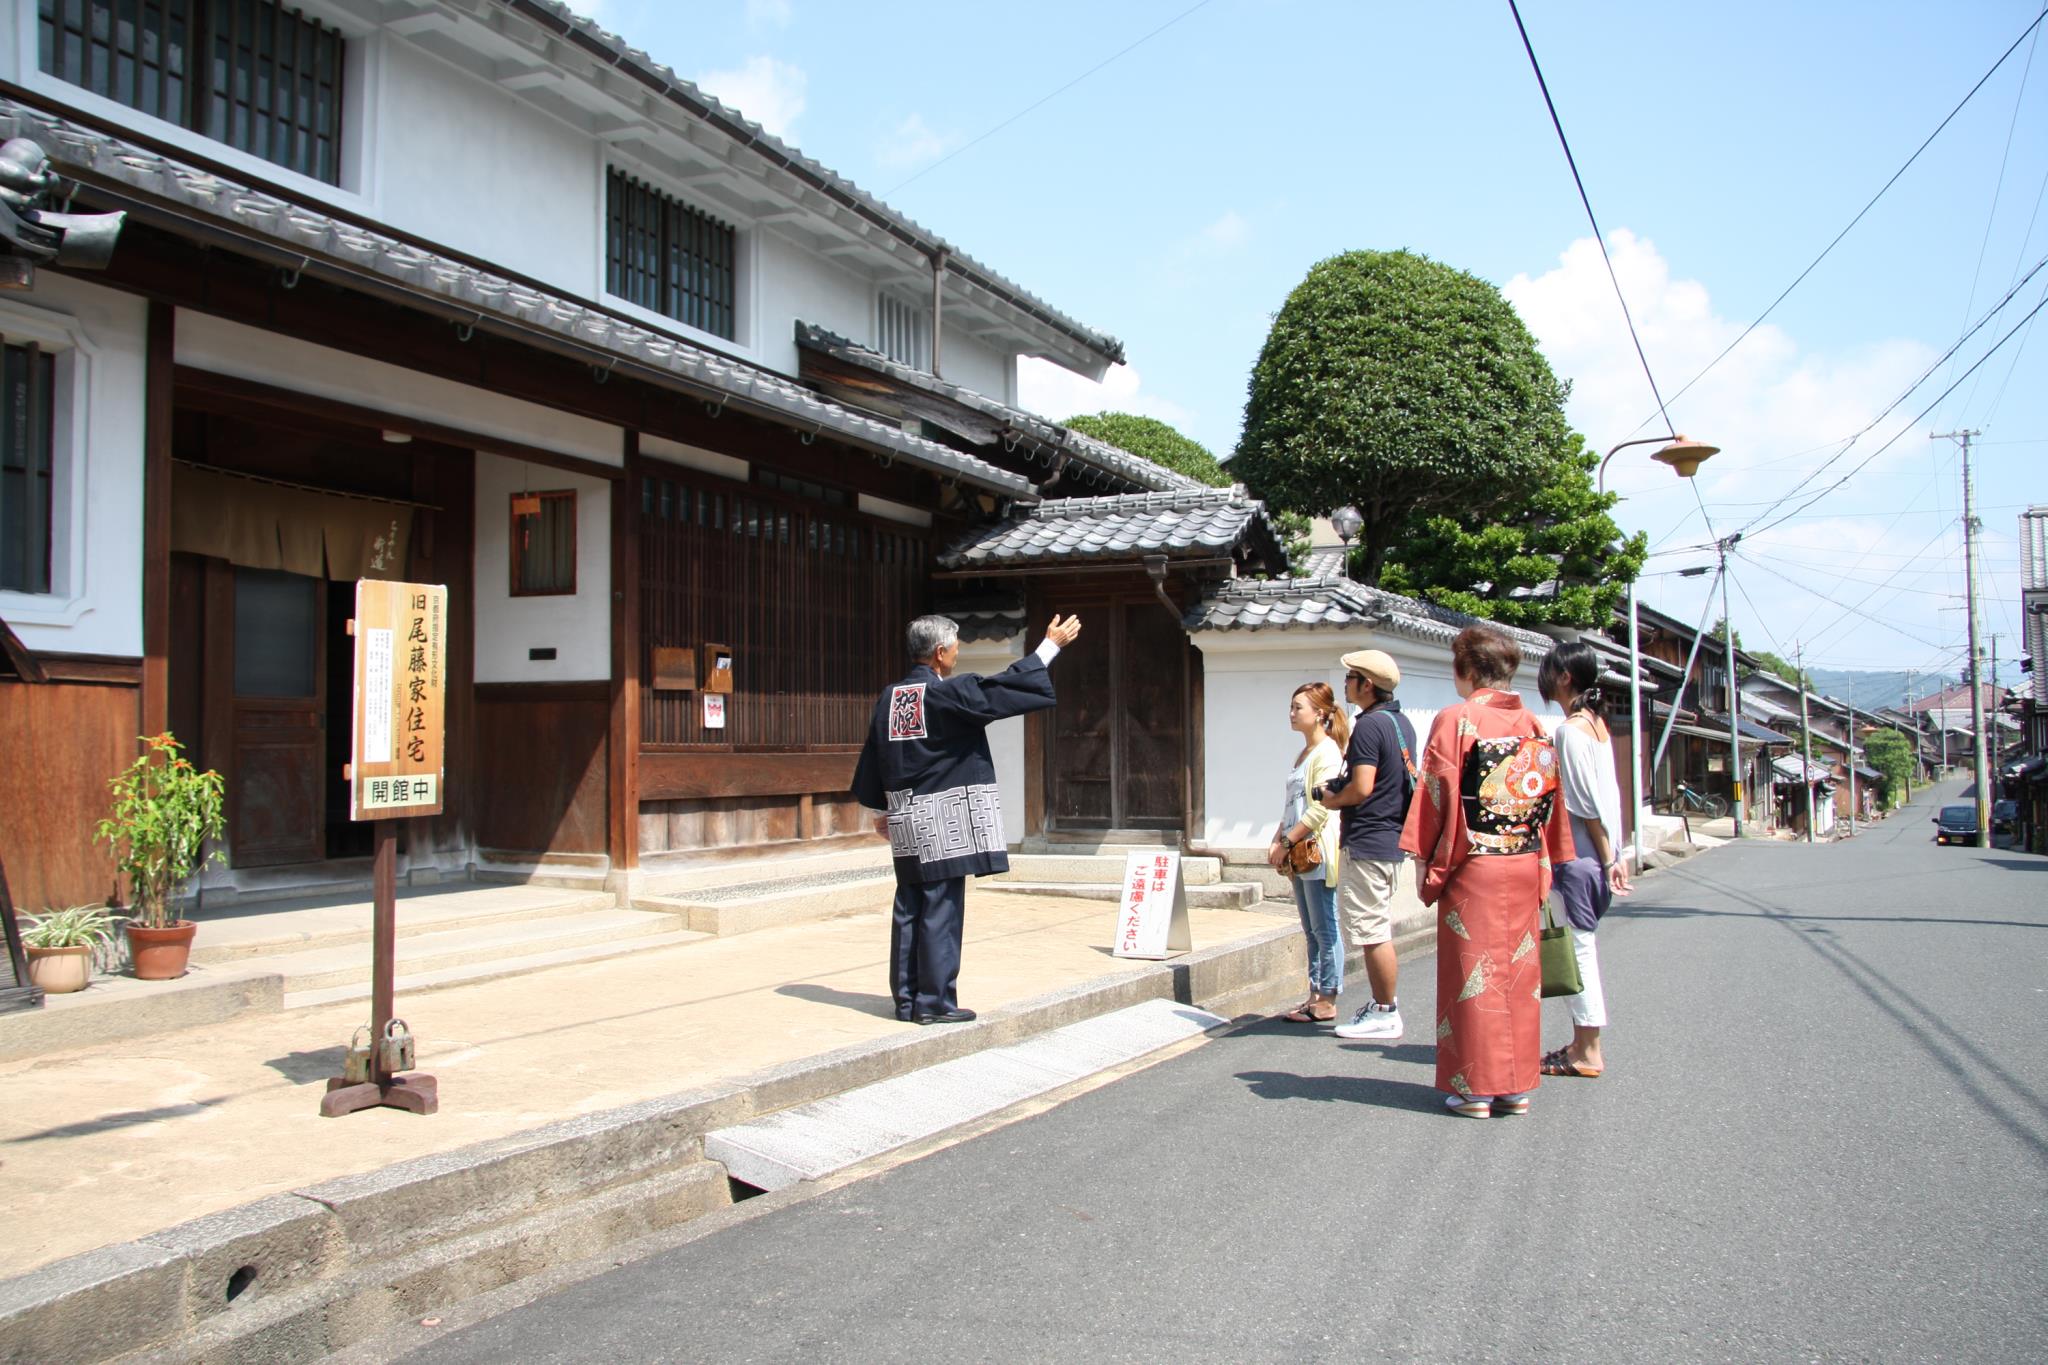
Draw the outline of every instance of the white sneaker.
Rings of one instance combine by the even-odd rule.
[[[1333,1031],[1335,1037],[1350,1040],[1397,1040],[1403,1036],[1403,1025],[1397,1004],[1384,1006],[1373,1001],[1357,1010],[1349,1023],[1336,1027]]]

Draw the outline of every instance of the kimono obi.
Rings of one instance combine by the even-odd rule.
[[[1557,754],[1550,740],[1539,735],[1473,739],[1460,772],[1460,797],[1464,806],[1468,852],[1477,856],[1518,855],[1541,851],[1545,832],[1560,785]]]

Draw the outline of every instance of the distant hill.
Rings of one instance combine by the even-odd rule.
[[[1817,691],[1865,709],[1900,705],[1906,697],[1909,680],[1915,697],[1931,695],[1943,686],[1962,681],[1958,675],[1935,676],[1925,673],[1909,674],[1903,671],[1867,671],[1814,668],[1810,670]],[[2010,686],[2019,675],[2014,669],[2001,668],[2002,681]]]

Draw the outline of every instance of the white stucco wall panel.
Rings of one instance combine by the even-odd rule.
[[[50,594],[0,593],[0,613],[30,650],[136,657],[142,653],[143,498],[146,302],[137,297],[42,270],[32,291],[0,295],[0,331],[10,343],[36,342],[55,353],[58,390],[52,429],[54,464]]]
[[[990,724],[986,732],[996,772],[1006,845],[1014,849],[1024,838],[1025,798],[1025,769],[1024,718],[1015,717]],[[956,670],[986,675],[1000,672],[1024,656],[1025,644],[1022,634],[1003,641],[962,643]]]
[[[1204,683],[1205,819],[1196,836],[1208,848],[1257,849],[1270,841],[1282,809],[1286,780],[1301,743],[1287,723],[1288,700],[1296,686],[1322,680],[1342,700],[1344,671],[1338,661],[1343,652],[1379,648],[1393,657],[1403,673],[1397,697],[1423,743],[1437,711],[1458,701],[1448,647],[1367,632],[1270,632],[1208,632],[1192,637],[1203,655]],[[1534,694],[1535,658],[1529,658],[1517,680],[1525,702],[1543,712]]]
[[[179,310],[175,359],[179,364],[314,395],[613,466],[623,466],[624,429],[504,395],[189,310]]]
[[[610,481],[479,453],[476,472],[475,621],[476,680],[480,683],[577,681],[610,678]],[[510,591],[510,499],[515,492],[572,489],[577,493],[577,591],[572,595],[515,598]],[[550,646],[557,652],[553,660],[531,660],[529,649]]]
[[[761,364],[787,375],[797,375],[799,362],[793,325],[799,320],[822,327],[868,346],[874,344],[875,288],[872,279],[812,253],[783,236],[764,230],[751,233],[753,266],[758,273],[754,294],[761,324],[756,330],[752,354]]]
[[[949,327],[944,327],[941,334],[939,365],[943,378],[948,382],[1002,402],[1014,403],[1014,357]],[[1057,421],[1072,414],[1062,413],[1053,415]]]

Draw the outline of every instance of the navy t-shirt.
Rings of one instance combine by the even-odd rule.
[[[1412,791],[1401,743],[1418,764],[1420,757],[1414,727],[1400,712],[1398,702],[1391,701],[1372,711],[1356,715],[1345,757],[1344,782],[1361,766],[1375,769],[1372,791],[1361,804],[1341,809],[1341,845],[1350,857],[1380,861],[1398,861],[1403,857],[1399,845]]]

